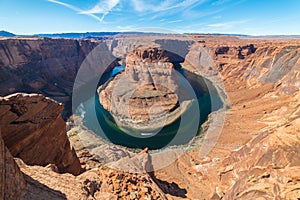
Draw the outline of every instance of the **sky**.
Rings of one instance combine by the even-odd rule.
[[[259,35],[300,35],[300,0],[160,0],[162,1],[154,0],[0,0],[0,30],[3,30],[22,35],[28,35],[42,33],[90,32],[110,32],[137,31],[160,32],[183,33],[215,33],[236,34]]]

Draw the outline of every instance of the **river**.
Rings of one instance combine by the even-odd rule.
[[[182,116],[172,123],[162,128],[159,132],[154,134],[150,133],[141,133],[141,137],[135,137],[123,131],[118,127],[113,118],[108,111],[105,110],[99,102],[99,97],[97,93],[92,97],[86,101],[81,103],[76,112],[77,115],[81,115],[83,118],[83,124],[89,129],[99,136],[112,142],[112,143],[132,148],[138,148],[142,149],[146,147],[150,149],[160,149],[170,145],[179,145],[188,143],[192,138],[201,133],[201,125],[206,121],[209,114],[223,107],[223,104],[219,96],[217,91],[211,82],[204,78],[187,71],[181,68],[177,69],[177,70],[183,78],[180,84],[181,86],[181,90],[189,90],[185,85],[190,85],[196,98],[189,107],[182,115]],[[102,84],[112,77],[124,70],[124,66],[118,66],[106,73],[100,78],[99,85]],[[94,115],[90,113],[96,112],[97,120],[94,119]]]

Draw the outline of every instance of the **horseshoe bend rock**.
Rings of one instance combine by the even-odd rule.
[[[21,158],[27,165],[40,165],[45,166],[51,163],[57,165],[59,172],[63,173],[67,172],[78,175],[82,170],[79,160],[74,150],[71,146],[66,133],[66,125],[60,113],[63,109],[63,106],[54,101],[39,94],[31,94],[17,93],[4,97],[0,97],[0,124],[3,141],[13,156]]]
[[[179,104],[179,98],[178,94],[179,86],[179,82],[177,74],[172,63],[180,60],[180,58],[174,54],[158,48],[150,48],[146,49],[135,50],[129,53],[126,58],[126,66],[124,71],[109,80],[104,84],[98,88],[98,90],[100,101],[104,108],[110,112],[119,126],[123,126],[141,130],[149,130],[150,126],[153,129],[159,128],[174,121],[180,116],[183,109]]]

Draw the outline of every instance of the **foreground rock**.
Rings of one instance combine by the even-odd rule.
[[[100,101],[104,108],[110,112],[120,126],[141,130],[149,130],[159,128],[176,120],[184,109],[179,107],[179,98],[178,94],[179,82],[173,63],[169,62],[172,60],[176,60],[175,55],[161,49],[155,48],[150,48],[148,49],[136,50],[128,54],[126,58],[126,64],[125,71],[117,75],[99,88],[98,90]]]
[[[1,129],[0,131],[0,199],[20,199],[24,196],[26,185],[23,175],[19,168],[15,162],[12,156],[5,145],[1,137]]]
[[[83,173],[79,176],[75,176],[71,174],[60,174],[55,171],[55,165],[49,165],[45,167],[37,166],[29,166],[19,159],[14,160],[11,154],[5,146],[1,136],[0,138],[0,195],[1,199],[21,199],[25,200],[38,199],[118,199],[166,199],[165,195],[148,174],[141,174],[120,172],[105,166],[100,166]]]
[[[63,106],[52,100],[41,95],[35,94],[28,94],[18,93],[0,99],[0,121],[2,136],[5,144],[13,156],[21,158],[29,165],[40,165],[45,166],[51,163],[57,165],[59,172],[68,172],[77,175],[82,171],[80,163],[73,148],[70,145],[66,132],[66,125],[60,114],[63,108]]]
[[[166,199],[165,195],[147,173],[130,173],[114,170],[100,163],[96,159],[88,161],[93,167],[82,173],[79,161],[74,151],[70,146],[66,133],[66,126],[60,115],[62,108],[58,103],[41,95],[33,94],[18,94],[8,96],[0,99],[0,105],[2,137],[0,137],[0,199],[7,199],[101,199]],[[86,150],[86,154],[90,153],[83,146],[81,152]],[[71,172],[62,174],[57,172]],[[14,158],[11,153],[15,156],[20,158]]]
[[[96,199],[151,199],[155,200],[162,199],[166,199],[165,195],[153,181],[149,175],[145,174],[136,174],[121,172],[109,168],[104,166],[90,170],[78,176],[74,176],[70,174],[59,174],[51,170],[52,169],[38,166],[30,166],[20,163],[20,167],[26,176],[26,180],[29,186],[27,194],[28,199],[52,199],[87,199],[89,200]]]

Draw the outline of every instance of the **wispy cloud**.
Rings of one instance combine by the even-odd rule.
[[[152,12],[159,12],[173,9],[178,8],[186,8],[199,3],[203,2],[205,0],[185,0],[181,1],[175,0],[154,1],[135,0],[131,0],[133,6],[136,11],[141,12],[149,11]]]
[[[79,14],[83,14],[91,17],[99,21],[99,22],[103,22],[105,16],[111,12],[114,7],[121,1],[119,0],[101,0],[92,8],[88,10],[83,10],[70,4],[57,0],[46,0],[49,2],[64,6],[72,10],[77,12]],[[102,14],[102,16],[100,17],[95,14]]]
[[[184,20],[175,20],[171,21],[165,22],[169,24],[174,23],[182,22]]]
[[[236,25],[243,24],[249,21],[247,20],[241,20],[237,21],[231,21],[219,23],[211,24],[206,25],[209,27],[216,28],[230,28]]]
[[[216,0],[218,1],[214,1],[212,4],[212,6],[218,6],[222,5],[231,1],[232,0]]]
[[[90,9],[85,11],[81,11],[80,14],[88,14],[86,15],[95,14],[102,14],[101,21],[103,21],[104,17],[110,12],[111,12],[113,8],[114,8],[119,4],[120,0],[100,0],[94,7]]]

